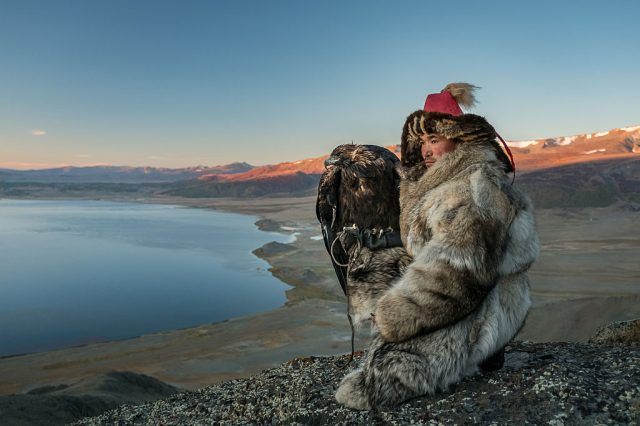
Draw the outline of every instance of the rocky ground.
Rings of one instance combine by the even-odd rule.
[[[497,372],[481,373],[465,380],[445,393],[416,399],[394,408],[382,408],[369,412],[360,412],[344,408],[335,402],[333,394],[345,370],[340,368],[348,356],[298,358],[251,378],[230,381],[193,392],[185,392],[166,399],[137,406],[123,406],[97,417],[83,419],[78,425],[118,425],[139,424],[152,425],[299,424],[310,425],[363,424],[551,424],[640,424],[640,345],[609,344],[513,342],[507,349],[505,366]]]

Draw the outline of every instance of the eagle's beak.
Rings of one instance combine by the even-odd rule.
[[[330,167],[328,166],[333,166],[339,162],[339,158],[335,156],[331,156],[325,160],[324,163],[325,168]]]

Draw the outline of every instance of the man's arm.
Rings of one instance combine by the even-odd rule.
[[[482,301],[494,286],[497,279],[499,263],[507,227],[505,210],[508,206],[503,195],[494,187],[489,198],[498,203],[484,209],[484,202],[479,204],[470,198],[453,207],[440,209],[438,213],[440,220],[430,221],[431,238],[422,248],[399,281],[380,299],[375,315],[376,325],[385,341],[402,341],[419,334],[432,331],[456,322],[473,311]]]

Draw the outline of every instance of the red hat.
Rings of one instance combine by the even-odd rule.
[[[450,83],[439,93],[433,94],[429,94],[426,99],[423,110],[427,112],[439,112],[449,114],[454,116],[458,116],[464,114],[459,105],[469,108],[475,104],[474,90],[479,87],[466,83]]]
[[[449,91],[443,90],[442,92],[428,95],[423,108],[425,112],[440,112],[458,116],[464,113],[452,95]]]

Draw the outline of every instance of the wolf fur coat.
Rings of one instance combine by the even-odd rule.
[[[512,184],[506,172],[510,170],[510,164],[495,140],[495,130],[481,117],[469,114],[456,117],[446,114],[418,111],[408,117],[404,127],[402,141],[404,176],[400,188],[400,229],[405,248],[413,259],[402,276],[377,302],[375,321],[378,331],[368,349],[360,367],[343,378],[335,398],[346,406],[357,409],[369,409],[377,406],[394,405],[411,398],[442,390],[478,369],[478,365],[505,346],[523,325],[530,305],[527,271],[536,258],[539,250],[531,203],[527,197]],[[420,154],[421,133],[437,133],[456,141],[456,149],[442,157],[427,170]]]

